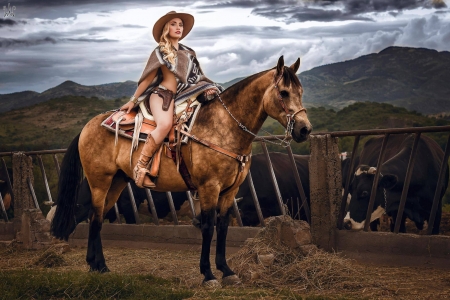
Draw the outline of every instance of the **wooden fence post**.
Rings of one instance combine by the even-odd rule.
[[[32,184],[34,184],[32,161],[31,157],[29,157],[22,152],[13,153],[12,159],[13,171],[13,192],[15,197],[14,210],[14,231],[17,232],[21,230],[22,218],[23,211],[26,209],[32,209],[36,207],[34,203],[28,187],[27,179],[29,178]]]
[[[41,211],[37,206],[32,197],[28,183],[28,180],[33,186],[34,182],[32,159],[22,152],[13,153],[13,176],[15,201],[14,214],[14,230],[16,234],[16,240],[24,249],[38,249],[47,247],[52,245],[52,238],[50,235],[50,222],[46,220]]]
[[[336,237],[335,233],[337,224],[336,219],[338,215],[340,206],[342,185],[341,182],[341,162],[339,156],[338,139],[328,135],[320,135],[310,136],[310,150],[311,154],[309,163],[310,181],[311,220],[311,232],[314,243],[321,248],[328,251],[336,249]]]

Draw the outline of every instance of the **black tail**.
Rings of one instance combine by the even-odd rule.
[[[78,134],[71,143],[65,154],[62,164],[58,186],[58,191],[57,206],[54,218],[51,223],[51,232],[56,238],[63,239],[67,241],[70,234],[74,231],[76,224],[74,211],[77,200],[78,189],[80,185],[82,177],[82,168],[79,153],[78,145],[80,134]]]

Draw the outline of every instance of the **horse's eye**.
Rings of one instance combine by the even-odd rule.
[[[289,96],[289,93],[287,91],[283,90],[280,92],[280,95],[284,98]]]

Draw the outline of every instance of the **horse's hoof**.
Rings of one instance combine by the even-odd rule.
[[[202,282],[203,287],[207,289],[213,289],[213,290],[221,288],[221,284],[215,279],[211,280]]]
[[[225,286],[229,286],[238,285],[242,283],[240,279],[237,275],[232,275],[222,278],[222,284]]]
[[[102,268],[98,271],[101,273],[105,273],[110,272],[109,268],[106,266]]]

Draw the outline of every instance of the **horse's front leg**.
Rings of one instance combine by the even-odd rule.
[[[235,193],[231,192],[226,195],[220,198],[219,201],[220,210],[217,219],[216,229],[217,233],[216,254],[216,268],[223,273],[222,284],[227,285],[232,285],[239,284],[240,280],[238,276],[230,269],[226,261],[226,241],[228,230],[229,223],[229,219],[234,199]]]

